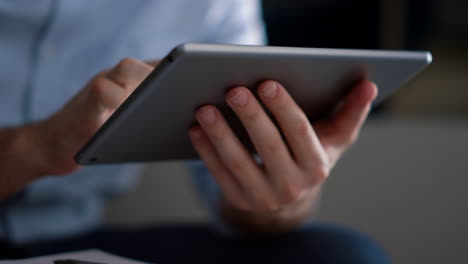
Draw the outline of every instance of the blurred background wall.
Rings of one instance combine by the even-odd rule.
[[[464,0],[287,0],[264,0],[264,15],[271,45],[315,47],[383,49],[412,49],[431,50],[434,58],[433,65],[402,88],[382,105],[374,110],[361,135],[359,142],[346,154],[333,172],[326,185],[317,219],[341,223],[353,226],[372,235],[386,248],[396,263],[468,263],[468,140],[468,1]],[[207,221],[207,214],[192,187],[190,175],[182,162],[147,164],[142,181],[127,194],[113,201],[108,210],[108,224],[113,225],[138,226],[172,222]]]

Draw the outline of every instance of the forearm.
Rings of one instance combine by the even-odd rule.
[[[226,224],[243,234],[258,236],[265,236],[272,235],[289,231],[301,225],[311,213],[317,202],[320,191],[320,187],[310,191],[302,198],[296,202],[274,212],[264,213],[252,213],[238,209],[222,198],[221,207],[221,211],[222,217]]]
[[[15,128],[0,128],[0,201],[4,200],[15,193],[19,191],[36,179],[46,174],[41,165],[40,148],[37,143],[33,133],[31,133],[31,126],[23,126]]]

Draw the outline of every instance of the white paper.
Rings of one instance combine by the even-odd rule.
[[[94,249],[87,250],[79,251],[57,254],[18,260],[0,260],[0,264],[53,264],[53,261],[57,260],[70,259],[102,263],[111,264],[149,264],[144,262],[129,259],[110,254],[103,251]]]

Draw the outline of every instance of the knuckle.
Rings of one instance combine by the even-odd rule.
[[[299,120],[292,121],[291,129],[292,128],[290,135],[292,140],[296,143],[301,143],[305,142],[304,140],[312,136],[312,129],[307,118],[303,117],[300,118],[297,119]]]
[[[273,154],[274,155],[280,153],[282,150],[282,146],[279,141],[273,141],[275,142],[271,142],[265,143],[265,149],[269,154]]]
[[[245,162],[237,155],[232,155],[234,156],[230,157],[229,166],[232,172],[235,173],[243,173],[245,166]]]
[[[307,118],[303,116],[297,121],[296,122],[295,129],[295,133],[297,136],[298,137],[302,138],[310,136],[311,132],[311,127]]]
[[[297,201],[301,196],[301,192],[302,194],[303,187],[297,184],[292,182],[288,182],[283,190],[283,197],[282,201],[287,204],[290,203]]]
[[[275,211],[279,209],[279,205],[272,195],[267,192],[251,192],[250,195],[252,203],[253,210],[257,212],[271,212]]]
[[[313,184],[317,184],[322,182],[328,177],[329,173],[330,170],[326,164],[327,163],[322,163],[314,167],[313,171],[311,176]]]
[[[249,121],[254,121],[258,120],[260,113],[262,110],[261,108],[257,107],[255,107],[255,108],[245,112],[242,117]]]
[[[96,79],[92,82],[92,83],[90,87],[91,94],[96,97],[99,98],[101,98],[104,94],[109,85],[108,81],[105,78],[101,77]]]
[[[261,210],[267,212],[272,212],[278,210],[279,206],[277,202],[272,199],[265,197],[263,197],[259,202]]]
[[[134,67],[135,64],[138,64],[138,61],[135,59],[129,57],[123,58],[125,59],[120,60],[116,67],[117,70],[120,71],[125,71],[133,67]]]

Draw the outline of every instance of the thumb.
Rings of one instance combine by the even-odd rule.
[[[317,122],[314,126],[324,148],[337,148],[343,150],[356,141],[360,130],[370,110],[371,102],[377,97],[377,86],[373,83],[369,81],[362,81],[353,88],[347,96],[346,96],[340,109],[329,119]]]
[[[74,97],[58,112],[52,116],[48,122],[53,130],[56,138],[59,142],[60,152],[71,157],[84,145],[128,96],[129,92],[114,82],[104,77],[100,77],[93,80],[81,91]]]

